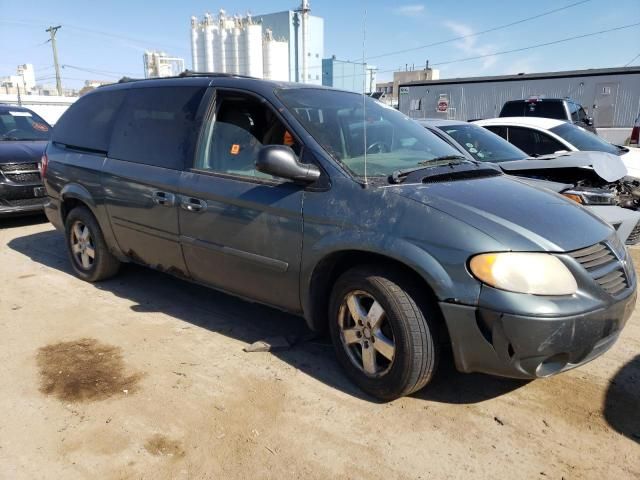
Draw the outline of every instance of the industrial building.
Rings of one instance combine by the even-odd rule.
[[[439,79],[439,70],[430,68],[427,63],[423,69],[417,69],[413,66],[406,65],[404,70],[400,70],[393,72],[393,80],[390,82],[377,83],[376,87],[376,91],[381,101],[398,108],[399,98],[399,85],[409,82],[415,82]]]
[[[322,60],[322,85],[332,87],[339,89],[352,91],[360,93],[370,93],[374,91],[376,83],[376,67],[363,63],[339,60],[334,56]]]
[[[184,59],[177,57],[173,57],[161,51],[144,51],[143,58],[144,74],[145,78],[152,78],[176,76],[183,72],[185,69]]]
[[[254,19],[251,15],[241,16],[228,16],[224,10],[221,10],[216,18],[207,13],[201,22],[196,17],[192,17],[191,30],[192,52],[192,67],[194,71],[229,73],[276,80],[289,80],[288,46],[286,41],[274,37],[273,32]]]
[[[324,56],[324,19],[310,14],[311,10],[308,0],[303,0],[298,9],[268,14],[256,15],[256,19],[263,24],[263,28],[271,30],[275,38],[288,42],[288,60],[289,70],[288,77],[289,81],[322,85],[322,60]]]
[[[17,66],[16,71],[16,75],[11,75],[4,77],[0,77],[0,93],[7,94],[23,94],[21,95],[32,93],[36,88],[35,72],[33,64],[22,64]]]
[[[414,81],[401,83],[399,87],[399,110],[413,118],[443,118],[459,120],[490,118],[498,116],[503,104],[509,100],[525,99],[532,96],[541,96],[551,98],[570,98],[582,105],[593,118],[599,134],[609,141],[622,144],[630,134],[634,121],[640,112],[640,67],[624,67],[499,76],[446,79],[431,81]]]
[[[295,10],[252,16],[229,15],[222,9],[215,18],[207,12],[201,21],[196,17],[191,18],[191,35],[192,69],[197,72],[211,72],[230,73],[274,80],[321,84],[324,25],[322,18],[310,15],[310,9],[308,0],[303,0],[299,8]]]

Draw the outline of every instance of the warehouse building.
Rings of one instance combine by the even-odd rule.
[[[614,143],[623,143],[630,134],[634,121],[640,112],[640,67],[596,69],[500,76],[462,78],[407,82],[401,83],[399,87],[399,110],[413,118],[442,118],[466,121],[474,119],[492,118],[497,116],[506,101],[539,96],[550,98],[570,98],[583,106],[592,117],[600,135]]]
[[[376,67],[364,63],[339,60],[334,56],[322,60],[322,85],[339,89],[363,93],[370,93],[375,91],[376,79]]]

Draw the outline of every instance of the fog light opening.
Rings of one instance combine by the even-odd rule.
[[[565,368],[569,361],[569,353],[561,353],[549,357],[539,364],[536,370],[536,376],[541,377],[547,377],[555,374],[561,371]]]

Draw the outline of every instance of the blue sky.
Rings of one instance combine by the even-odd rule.
[[[142,76],[142,52],[146,49],[162,49],[174,55],[183,56],[190,67],[190,16],[224,8],[230,13],[266,13],[296,8],[298,0],[278,0],[267,2],[245,0],[161,2],[121,1],[31,1],[0,0],[0,76],[14,73],[18,63],[34,63],[37,78],[44,78],[43,83],[55,83],[49,78],[53,73],[51,48],[44,30],[48,25],[63,25],[57,36],[60,64],[70,65],[62,70],[64,86],[80,86],[85,79],[113,79],[121,75]],[[487,29],[570,4],[579,0],[502,1],[498,0],[417,1],[359,0],[347,1],[311,0],[312,14],[325,18],[325,56],[335,55],[342,60],[362,58],[362,37],[363,13],[366,7],[367,57],[415,47]],[[437,46],[370,60],[382,71],[410,64],[423,65],[427,59],[433,64],[527,46],[572,36],[640,22],[640,0],[593,0],[554,14],[495,32]],[[440,66],[442,77],[469,76],[623,66],[640,52],[640,26],[629,29],[522,52]],[[71,66],[106,72],[101,74],[74,70]],[[380,73],[379,80],[390,79],[391,73]],[[633,63],[640,66],[640,58]]]

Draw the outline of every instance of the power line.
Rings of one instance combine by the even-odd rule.
[[[63,64],[61,68],[76,70],[95,74],[100,75],[110,76],[118,78],[125,76],[135,76],[135,74],[119,72],[104,70],[85,68],[67,64]]]
[[[624,67],[630,66],[634,61],[640,57],[640,53],[637,54],[637,55],[624,65]]]
[[[566,42],[578,39],[585,38],[611,32],[639,26],[640,22],[636,23],[599,31],[565,38],[557,40],[514,49],[497,52],[489,54],[479,55],[465,58],[442,62],[433,63],[434,66],[446,65],[448,64],[468,61],[478,59],[512,53],[519,52]]]
[[[590,37],[621,30],[640,26],[640,22],[630,24],[580,35],[573,36],[553,41],[536,44],[509,50],[501,51],[482,55],[432,63],[431,65],[436,66],[445,65],[496,56],[529,50],[546,46],[554,45],[584,38]],[[395,67],[394,69],[381,70],[377,73],[388,73],[396,71]],[[333,78],[346,78],[357,77],[362,74],[357,75],[347,75]]]
[[[415,47],[393,51],[377,55],[368,57],[367,60],[370,60],[424,49],[478,36],[493,32],[546,16],[590,2],[592,0],[582,0],[568,5],[547,11],[531,16],[485,30],[440,41]]]

